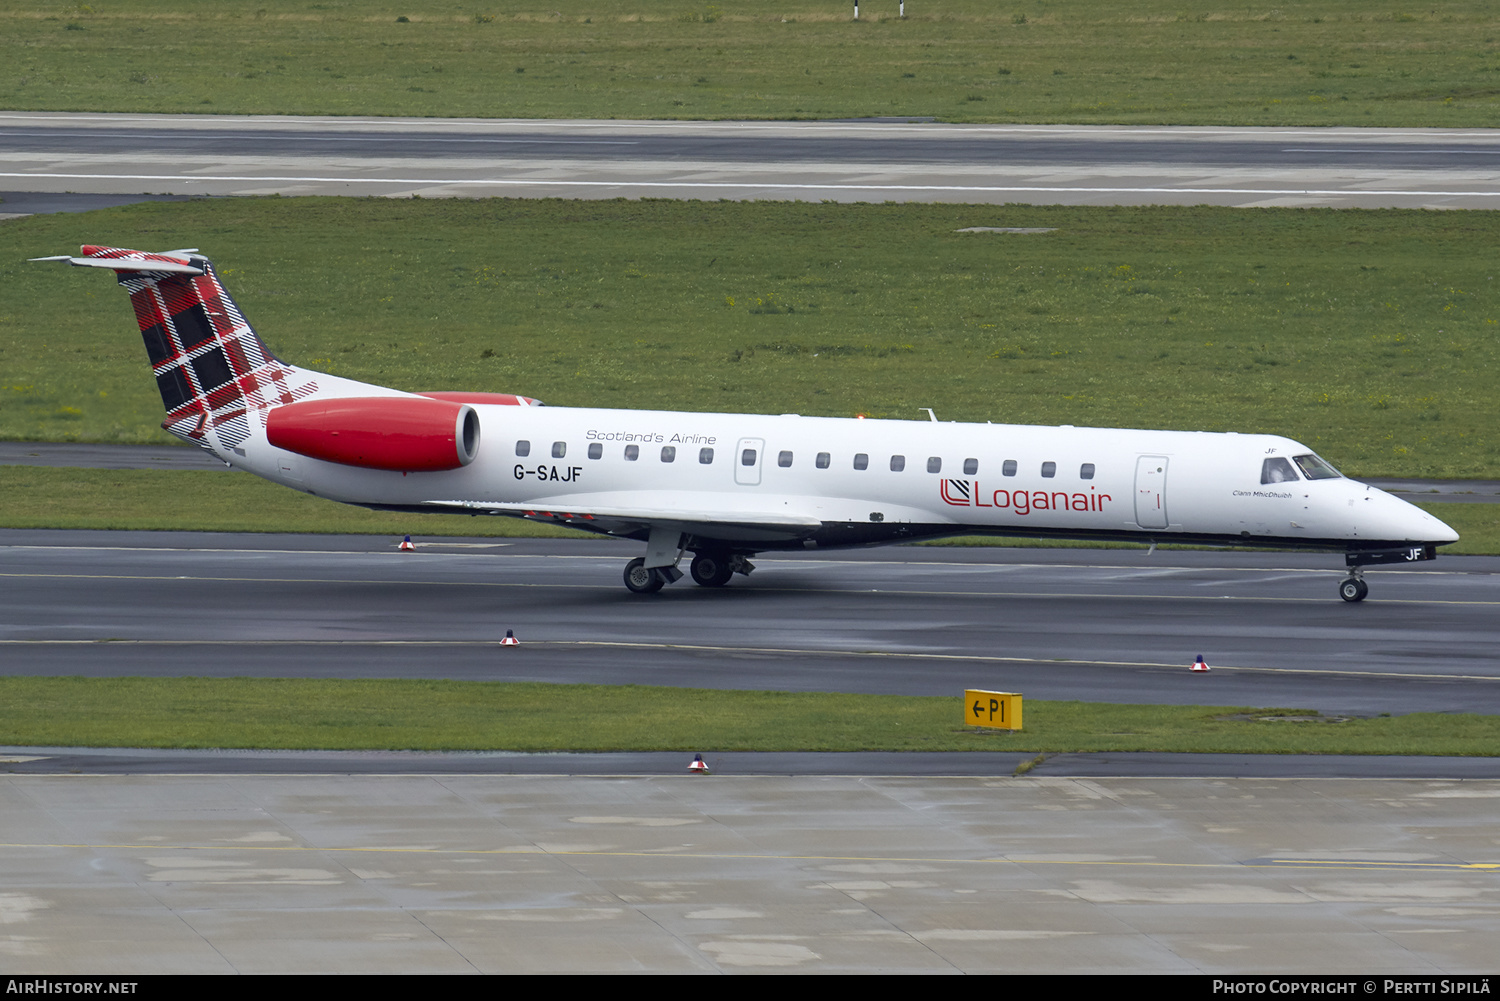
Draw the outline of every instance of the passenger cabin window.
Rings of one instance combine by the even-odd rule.
[[[858,453],[854,456],[853,463],[854,470],[865,470],[868,468],[869,458],[867,453]]]
[[[529,456],[530,450],[530,444],[529,440],[517,440],[515,448],[515,455],[519,457],[524,457]]]
[[[830,453],[824,452],[817,453],[815,462],[816,468],[823,469],[829,468],[831,461],[831,457]]]
[[[601,443],[596,442],[589,444],[587,452],[588,458],[592,460],[600,459],[602,456],[603,447]]]
[[[714,449],[711,447],[705,447],[700,449],[699,460],[700,464],[712,464],[714,457]]]
[[[1052,461],[1047,461],[1042,464],[1041,471],[1041,476],[1045,478],[1053,478],[1056,474],[1056,463]]]
[[[665,463],[675,462],[676,450],[675,446],[662,446],[661,453],[661,461]]]
[[[778,466],[784,468],[788,468],[792,466],[793,460],[793,452],[784,450],[779,452],[778,459]]]
[[[1095,474],[1095,464],[1091,463],[1083,463],[1080,468],[1079,477],[1084,480],[1090,480],[1094,478]]]
[[[905,464],[905,459],[904,455],[892,455],[890,461],[890,467],[891,471],[899,472],[904,470]]]
[[[755,466],[757,461],[757,450],[753,448],[747,448],[742,450],[741,459],[740,459],[742,466],[749,467]]]
[[[1334,468],[1313,453],[1294,457],[1294,461],[1308,480],[1316,480],[1328,478],[1341,478],[1341,476]]]
[[[639,446],[632,444],[625,446],[624,452],[624,458],[628,461],[636,461],[639,456]]]
[[[978,462],[977,458],[967,458],[964,460],[963,471],[966,476],[972,476],[977,474],[978,466]]]
[[[1290,461],[1283,457],[1272,457],[1264,459],[1262,466],[1261,484],[1271,484],[1297,481],[1298,477]]]
[[[1002,475],[1009,477],[1013,477],[1017,475],[1018,464],[1016,460],[1004,460],[1002,468]]]
[[[553,443],[551,453],[553,458],[565,458],[567,447],[565,442],[558,441]]]
[[[929,457],[927,461],[927,471],[930,473],[937,473],[941,472],[942,464],[942,459],[939,457]]]

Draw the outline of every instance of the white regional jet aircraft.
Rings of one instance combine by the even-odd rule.
[[[1304,445],[1283,437],[1262,435],[544,407],[531,398],[491,393],[407,393],[299,368],[278,360],[252,330],[206,258],[189,249],[160,253],[84,245],[80,257],[39,258],[113,270],[128,291],[168,416],[162,427],[228,463],[307,493],[373,509],[513,516],[643,541],[647,552],[626,565],[623,581],[632,592],[652,593],[683,576],[676,566],[690,550],[692,578],[714,588],[754,569],[748,558],[761,551],[869,545],[964,534],[1255,546],[1344,552],[1350,574],[1338,591],[1350,603],[1366,597],[1363,566],[1435,559],[1437,546],[1459,538],[1446,524],[1406,502],[1343,476]]]

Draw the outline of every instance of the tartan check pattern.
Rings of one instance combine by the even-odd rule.
[[[263,427],[268,409],[310,396],[318,384],[276,358],[258,337],[219,280],[211,261],[196,254],[162,255],[111,247],[83,246],[83,257],[121,261],[117,280],[128,291],[167,415],[162,427],[175,435],[202,444],[210,432],[223,447],[235,448],[250,436],[252,415]],[[201,276],[149,271],[152,260],[202,269]]]

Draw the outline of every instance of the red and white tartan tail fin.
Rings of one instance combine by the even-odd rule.
[[[255,412],[263,422],[264,410],[311,395],[318,388],[311,375],[279,361],[255,333],[217,277],[211,261],[193,251],[183,250],[160,254],[86,244],[80,257],[54,257],[37,259],[112,270],[129,293],[167,415],[162,427],[175,435],[202,445],[213,441],[225,448],[235,448],[250,436],[250,415]]]

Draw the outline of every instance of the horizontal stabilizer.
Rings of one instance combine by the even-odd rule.
[[[204,270],[185,261],[167,259],[163,256],[111,258],[73,257],[64,255],[29,259],[33,261],[65,261],[75,266],[93,267],[109,269],[118,272],[145,272],[192,275],[197,276],[205,274]]]

